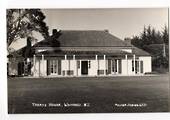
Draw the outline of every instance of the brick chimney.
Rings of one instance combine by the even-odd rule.
[[[125,38],[124,40],[127,44],[131,44],[131,38]]]
[[[52,35],[56,35],[57,33],[57,29],[53,29],[52,31]]]
[[[109,33],[109,30],[107,29],[103,30],[108,33]]]
[[[27,47],[31,47],[32,46],[31,43],[31,37],[28,37],[27,40]]]
[[[52,32],[52,36],[56,38],[58,38],[61,34],[61,30],[57,29],[53,29]]]

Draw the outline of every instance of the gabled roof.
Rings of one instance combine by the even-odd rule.
[[[149,56],[151,55],[147,52],[134,46],[131,47],[132,51],[133,52],[129,52],[125,50],[127,49],[123,50],[123,47],[119,48],[121,47],[115,49],[110,47],[100,47],[100,50],[99,47],[78,47],[80,48],[76,47],[65,47],[63,48],[59,47],[58,49],[52,48],[43,49],[38,52],[36,52],[36,55],[41,55],[43,54],[49,56],[47,55],[51,56],[52,54],[52,56],[65,54],[72,55],[80,55],[84,54],[89,55],[105,55],[103,54],[108,55],[117,55],[122,56],[127,55],[131,55],[135,54],[137,56]]]
[[[100,46],[104,47],[111,46],[116,47],[120,47],[131,46],[131,45],[127,43],[113,35],[112,36],[109,32],[102,30],[104,31],[94,30],[62,30],[61,33],[61,35],[55,40],[58,41],[60,45],[58,46],[63,47],[100,47]],[[49,40],[44,40],[35,45],[36,46],[40,47],[44,47],[44,45],[49,46],[50,46]],[[53,47],[58,47],[57,43],[56,46],[53,43]]]

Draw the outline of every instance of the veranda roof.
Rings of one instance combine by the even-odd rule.
[[[138,48],[134,47],[132,49],[132,53],[125,51],[124,51],[120,49],[106,50],[108,49],[97,51],[93,51],[89,49],[83,50],[76,50],[71,48],[63,51],[64,50],[54,50],[48,51],[48,50],[36,53],[37,56],[41,56],[43,54],[46,56],[58,56],[71,55],[86,56],[92,56],[96,55],[103,56],[101,55],[114,56],[118,56],[133,55],[135,54],[137,56],[149,56],[150,54]]]

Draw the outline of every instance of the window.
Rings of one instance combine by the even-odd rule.
[[[63,71],[63,76],[65,76],[65,71],[63,69],[62,73]]]
[[[98,70],[98,75],[104,75],[104,70]]]
[[[74,71],[72,70],[67,70],[67,75],[74,75]]]

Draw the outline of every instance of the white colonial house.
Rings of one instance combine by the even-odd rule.
[[[52,39],[46,39],[31,46],[31,49],[35,51],[32,52],[32,56],[27,58],[26,64],[23,60],[18,60],[12,61],[12,57],[9,63],[9,75],[23,75],[26,73],[30,76],[41,77],[54,76],[58,77],[69,76],[106,76],[125,75],[129,76],[134,75],[142,75],[152,71],[151,58],[150,54],[118,38],[111,34],[107,31],[87,30],[65,30],[61,31],[59,36],[55,36],[55,29],[53,32]],[[29,63],[30,67],[28,65],[25,69],[25,65]]]

